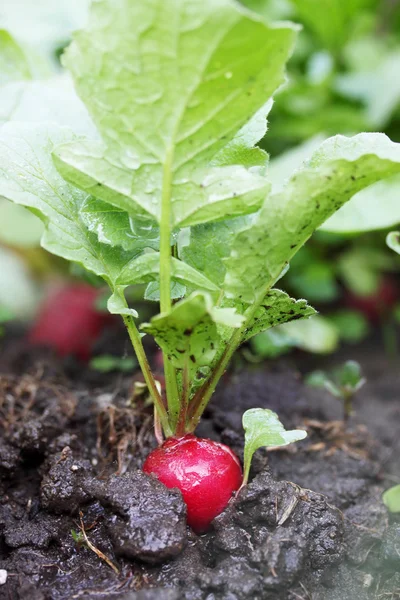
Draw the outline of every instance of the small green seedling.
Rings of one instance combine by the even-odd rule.
[[[256,144],[264,137],[273,95],[285,81],[285,65],[292,52],[298,27],[288,22],[272,24],[232,0],[140,0],[98,0],[92,2],[86,28],[76,34],[61,60],[69,72],[85,111],[71,90],[58,98],[60,116],[64,107],[79,106],[73,129],[56,124],[51,116],[45,123],[9,122],[0,128],[0,195],[27,207],[44,221],[43,248],[78,264],[103,279],[110,289],[109,311],[122,317],[155,406],[156,431],[162,431],[169,446],[173,443],[180,469],[169,475],[158,473],[153,461],[151,469],[166,485],[183,488],[178,476],[189,472],[196,487],[206,472],[214,475],[202,490],[202,506],[218,485],[226,501],[216,503],[208,518],[221,511],[240,484],[240,463],[232,456],[230,478],[216,482],[219,471],[215,457],[228,458],[225,451],[205,452],[206,441],[200,439],[197,465],[182,463],[186,443],[193,445],[193,433],[236,349],[257,334],[283,323],[309,317],[317,312],[303,299],[296,300],[275,287],[292,259],[317,228],[358,192],[378,181],[400,173],[400,146],[381,134],[362,134],[351,137],[338,136],[328,139],[277,189],[268,177],[268,154]],[[166,395],[160,394],[141,342],[144,334],[152,336],[163,352]],[[147,323],[126,300],[126,287],[139,284],[147,287],[143,297],[159,303],[161,311]],[[210,469],[199,469],[206,453]],[[246,448],[246,473],[252,452]],[[266,419],[256,420],[259,429]]]
[[[397,485],[384,492],[382,497],[384,503],[388,509],[392,513],[400,513],[400,485]]]
[[[71,529],[71,535],[78,548],[78,549],[83,546],[88,547],[85,541],[85,539],[81,531],[76,531],[75,529]]]
[[[101,373],[109,373],[113,371],[119,371],[123,373],[131,372],[136,365],[137,365],[137,361],[132,357],[120,357],[108,354],[104,354],[94,357],[89,363],[91,368]]]
[[[74,530],[76,529],[71,529],[71,535],[79,550],[82,546],[83,547],[88,549],[98,556],[98,558],[102,560],[118,575],[120,571],[116,565],[99,549],[90,541],[87,535],[83,521],[83,514],[84,513],[80,512],[80,522],[79,531]]]
[[[361,366],[356,361],[350,360],[329,373],[322,371],[315,371],[308,375],[305,380],[307,384],[316,387],[324,388],[337,398],[342,400],[344,408],[344,415],[345,421],[348,421],[352,413],[353,398],[357,391],[366,383],[366,379],[362,376]]]
[[[296,430],[286,431],[277,414],[269,409],[263,409],[258,408],[247,410],[243,416],[243,427],[245,431],[244,471],[243,485],[247,485],[252,458],[256,450],[262,447],[268,448],[286,446],[290,444],[304,439],[307,435],[306,431],[302,430]]]

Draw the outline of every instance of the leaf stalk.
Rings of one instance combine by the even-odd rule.
[[[162,313],[169,313],[172,307],[171,294],[171,205],[172,171],[173,152],[171,148],[167,153],[163,169],[163,180],[161,204],[160,252],[160,307]],[[171,429],[175,431],[179,416],[180,408],[180,402],[175,368],[171,363],[167,354],[163,352],[164,369],[168,410],[168,416]]]
[[[256,296],[254,303],[247,308],[244,314],[245,320],[240,328],[236,329],[229,340],[223,353],[209,377],[192,399],[187,430],[191,432],[194,431],[198,424],[202,415],[210,400],[220,379],[224,373],[234,353],[241,343],[244,335],[249,325],[257,310],[260,306],[265,296],[273,284],[269,281]]]
[[[139,332],[132,317],[127,315],[122,315],[123,320],[126,327],[146,383],[155,406],[163,429],[166,436],[167,437],[172,435],[172,430],[169,423],[167,411],[166,410],[161,396],[159,392],[148,362],[143,346]]]

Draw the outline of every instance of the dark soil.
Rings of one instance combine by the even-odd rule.
[[[259,451],[253,461],[252,481],[214,522],[209,534],[197,536],[185,526],[186,508],[178,491],[168,489],[139,470],[145,456],[155,445],[150,407],[143,396],[133,399],[132,376],[98,374],[79,365],[60,363],[49,354],[25,351],[19,342],[7,341],[0,357],[0,584],[0,598],[11,600],[56,600],[80,598],[131,600],[394,600],[400,597],[400,522],[389,516],[380,498],[384,488],[400,480],[400,407],[398,397],[400,374],[397,364],[390,364],[379,351],[366,347],[351,351],[350,357],[361,361],[369,382],[355,400],[356,415],[344,430],[339,402],[324,393],[304,387],[299,372],[318,367],[316,358],[296,357],[296,369],[287,360],[237,368],[226,375],[197,433],[229,444],[241,456],[243,449],[241,414],[249,407],[268,407],[278,411],[286,427],[307,427],[310,436],[304,442],[280,451]],[[347,357],[323,359],[334,364]]]

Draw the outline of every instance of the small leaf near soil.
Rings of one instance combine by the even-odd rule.
[[[362,373],[361,367],[359,363],[353,360],[349,360],[344,363],[330,372],[320,371],[315,371],[309,374],[305,379],[306,383],[314,387],[324,388],[334,396],[342,400],[344,407],[344,415],[346,422],[352,414],[352,400],[357,391],[367,382]]]
[[[247,411],[243,414],[243,427],[245,431],[244,474],[243,485],[247,484],[252,458],[256,450],[262,447],[274,447],[285,446],[297,441],[304,439],[307,435],[306,431],[302,430],[296,430],[286,431],[277,414],[269,409],[254,408]]]
[[[383,496],[383,501],[386,506],[391,513],[400,513],[400,485],[397,485],[384,492]]]
[[[108,373],[114,371],[119,371],[124,373],[131,372],[137,363],[133,357],[119,357],[108,354],[104,354],[95,357],[90,361],[89,366],[93,369],[99,372],[104,373]]]

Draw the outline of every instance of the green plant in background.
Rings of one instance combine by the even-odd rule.
[[[311,0],[290,0],[279,2],[272,0],[243,0],[244,4],[270,18],[291,18],[303,25],[298,45],[289,65],[289,84],[279,91],[278,101],[271,117],[270,133],[261,144],[271,153],[270,173],[274,184],[281,182],[304,160],[308,159],[321,140],[334,132],[347,133],[380,129],[398,141],[400,133],[400,89],[396,75],[400,66],[399,12],[395,3],[373,0],[345,2],[330,0],[322,3]],[[400,178],[396,175],[362,191],[321,226],[331,236],[314,235],[311,245],[300,252],[282,283],[283,288],[290,293],[302,295],[319,306],[330,302],[346,304],[348,290],[362,298],[379,294],[384,272],[398,272],[398,265],[387,266],[391,259],[384,247],[385,229],[400,223]],[[382,334],[387,353],[392,355],[394,344],[389,332],[393,325],[389,306],[385,307]],[[334,314],[328,314],[332,324],[337,330],[337,341],[354,342],[356,338],[349,339]],[[368,323],[364,318],[364,324],[357,329],[360,339],[368,333]],[[363,317],[362,310],[356,318],[359,322]],[[377,231],[373,236],[366,234],[370,231]],[[387,92],[383,99],[381,89]]]
[[[122,315],[165,434],[193,431],[232,355],[241,343],[276,325],[316,313],[303,299],[297,301],[272,286],[279,280],[291,259],[321,224],[359,191],[400,171],[400,148],[381,134],[364,134],[350,138],[340,136],[326,140],[278,191],[273,191],[265,170],[269,156],[254,144],[264,136],[272,95],[284,80],[283,67],[292,49],[296,28],[290,24],[270,25],[227,0],[212,1],[185,0],[183,18],[178,19],[174,2],[165,2],[161,11],[155,11],[150,2],[140,4],[121,0],[119,10],[108,0],[93,3],[88,27],[76,35],[63,60],[72,75],[78,93],[93,121],[85,130],[97,133],[86,138],[56,124],[7,123],[0,131],[0,194],[29,208],[46,223],[42,245],[51,252],[78,263],[105,280],[113,293],[107,304],[111,312]],[[131,284],[148,284],[147,294],[160,302],[161,314],[136,328],[137,311],[127,305],[123,290]],[[140,331],[153,336],[164,354],[168,406],[164,406],[143,350]],[[78,120],[75,128],[80,135],[83,128]]]
[[[344,409],[344,417],[346,422],[351,417],[353,408],[353,399],[356,394],[366,382],[365,376],[363,378],[361,367],[358,362],[350,360],[328,373],[321,370],[310,373],[305,379],[306,384],[314,387],[323,388],[330,392],[333,396],[342,400]]]
[[[268,148],[275,155],[292,146],[317,134],[348,133],[362,130],[385,129],[394,137],[398,136],[399,126],[400,89],[396,76],[399,66],[399,12],[396,4],[385,0],[352,0],[346,3],[339,0],[327,0],[322,3],[317,0],[242,0],[243,4],[269,18],[293,19],[303,25],[298,45],[289,66],[290,83],[281,93],[281,100],[272,118],[271,135],[268,139]],[[383,99],[381,89],[387,92]]]
[[[0,336],[1,338],[4,334],[4,329],[3,325],[8,322],[12,321],[15,317],[14,313],[8,308],[6,307],[0,306]]]
[[[107,354],[102,354],[91,359],[89,366],[93,369],[99,372],[104,373],[108,373],[114,371],[119,371],[123,373],[132,372],[137,363],[133,357],[118,357],[113,355]]]
[[[394,251],[398,254],[400,254],[400,232],[396,231],[393,231],[388,234],[386,238],[387,245]]]
[[[261,360],[267,358],[275,358],[292,350],[297,349],[318,354],[324,354],[332,352],[336,349],[338,342],[338,329],[324,316],[316,314],[307,319],[288,322],[265,331],[250,339],[250,348],[253,356],[249,356],[247,352],[245,353],[248,358],[253,361]]]

